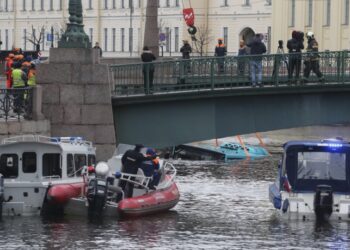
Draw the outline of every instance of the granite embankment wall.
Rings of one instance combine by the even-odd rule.
[[[50,50],[50,59],[48,63],[39,64],[37,71],[37,82],[43,89],[43,95],[42,108],[44,116],[51,121],[51,136],[81,136],[85,139],[93,142],[97,149],[97,160],[106,160],[111,157],[115,149],[115,136],[112,109],[108,81],[108,65],[100,63],[100,59],[96,50],[86,49],[70,49],[56,48]]]
[[[12,121],[0,121],[0,141],[1,141],[6,138],[11,137],[27,134],[38,134],[46,136],[50,136],[51,134],[50,127],[50,121],[48,120],[29,121],[25,120],[16,120]]]

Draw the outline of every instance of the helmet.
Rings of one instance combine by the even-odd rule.
[[[314,37],[314,33],[311,31],[307,32],[307,35],[306,36],[311,38]]]

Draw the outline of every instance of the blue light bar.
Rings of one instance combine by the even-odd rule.
[[[318,144],[317,145],[317,146],[326,147],[335,148],[339,148],[343,147],[343,144],[339,143],[320,143]]]

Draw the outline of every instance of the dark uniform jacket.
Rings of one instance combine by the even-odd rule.
[[[189,59],[190,57],[190,53],[192,53],[192,49],[190,45],[189,44],[185,44],[181,47],[180,51],[182,54],[183,59]]]
[[[121,160],[122,161],[123,169],[122,171],[126,173],[135,174],[137,174],[138,169],[141,165],[143,161],[146,161],[152,159],[151,157],[146,157],[141,153],[134,150],[130,150],[126,151]]]
[[[215,48],[215,56],[220,57],[222,57],[226,55],[227,51],[226,46],[223,44],[217,44]]]

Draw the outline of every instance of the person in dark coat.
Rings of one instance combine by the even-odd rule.
[[[151,62],[157,59],[156,58],[152,52],[147,46],[144,46],[143,51],[142,55],[141,53],[141,59],[143,63],[144,61],[143,67],[144,85],[145,93],[147,94],[152,93],[153,89],[153,85],[154,71],[155,70],[154,66],[155,65]]]
[[[251,50],[250,54],[252,55],[252,58],[250,62],[251,78],[252,83],[252,87],[256,87],[256,76],[257,74],[258,81],[258,85],[259,87],[263,87],[262,82],[262,56],[257,56],[266,53],[266,47],[264,43],[262,41],[261,34],[256,34],[252,42],[248,43],[247,45]]]
[[[144,156],[141,152],[142,147],[143,149],[143,145],[139,144],[136,144],[134,149],[127,150],[122,157],[121,161],[122,163],[122,170],[120,170],[124,173],[133,174],[137,174],[138,170],[138,168],[141,168],[141,164],[145,161],[147,161],[151,160],[155,158],[154,156]],[[123,180],[121,180],[119,186],[123,189],[125,196],[125,198],[128,198],[132,197],[133,193],[133,187],[134,187],[133,183],[128,182]]]
[[[287,41],[287,47],[289,51],[288,76],[289,81],[293,81],[293,76],[294,70],[295,68],[295,80],[298,81],[300,73],[301,67],[301,50],[304,49],[303,38],[303,33],[295,31],[293,31],[292,34],[292,38]]]
[[[215,57],[225,57],[227,53],[227,49],[224,43],[222,38],[219,38],[218,41],[218,43],[215,48]],[[224,71],[224,58],[220,58],[217,60],[218,64],[218,68],[220,73],[223,73]]]
[[[246,65],[246,58],[239,58],[237,59],[237,63],[238,75],[240,76],[244,76]],[[238,53],[238,57],[243,56],[244,56],[248,55],[248,51],[245,43],[244,40],[240,40],[239,46],[240,46]]]
[[[92,48],[94,49],[98,49],[99,50],[99,54],[101,58],[102,56],[102,51],[101,47],[100,47],[98,42],[96,42],[94,47]]]
[[[311,70],[316,74],[319,79],[320,82],[324,82],[324,77],[320,70],[319,59],[320,57],[318,53],[318,43],[315,38],[313,32],[309,31],[307,34],[308,44],[306,51],[308,52],[308,55],[304,62],[305,66],[304,71],[304,83],[307,83]]]
[[[192,49],[190,45],[187,40],[183,40],[183,44],[184,43],[180,50],[180,51],[182,54],[182,59],[186,60],[183,65],[184,65],[184,70],[185,68],[187,72],[189,72],[191,71],[190,64],[188,60],[189,58],[190,60],[190,53],[192,53]]]

